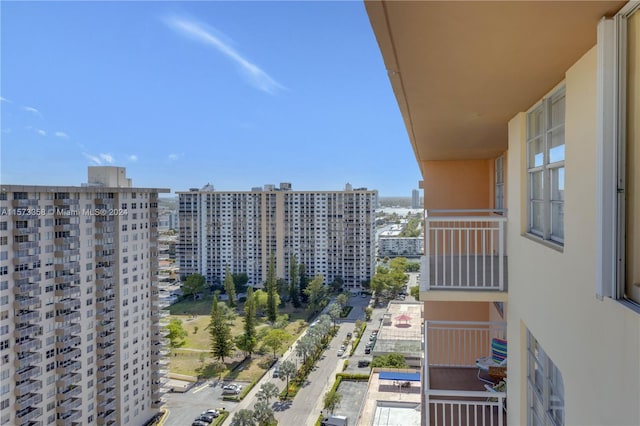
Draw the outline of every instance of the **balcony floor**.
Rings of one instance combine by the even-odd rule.
[[[485,426],[490,425],[499,426],[498,407],[492,407],[472,406],[465,404],[450,403],[445,405],[437,405],[438,400],[452,399],[446,397],[430,396],[431,402],[429,406],[430,426],[456,425],[477,426]],[[445,390],[454,390],[485,391],[484,383],[477,379],[477,369],[471,368],[431,367],[429,373],[430,389]],[[456,397],[456,401],[486,401],[486,398]],[[506,422],[506,413],[503,413],[503,422]]]

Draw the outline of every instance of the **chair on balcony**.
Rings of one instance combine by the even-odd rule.
[[[493,372],[500,372],[504,373],[506,371],[507,361],[507,341],[499,338],[493,338],[491,342],[491,355],[482,358],[476,359],[476,365],[478,368],[478,372],[477,376],[479,380],[485,383],[493,385],[496,380],[490,380],[493,375],[498,381],[506,376],[503,374],[497,375]],[[482,377],[482,373],[486,373],[490,377],[489,379]]]

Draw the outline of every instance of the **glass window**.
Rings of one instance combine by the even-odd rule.
[[[544,99],[527,114],[527,160],[528,182],[528,232],[545,240],[549,240],[562,245],[564,241],[564,169],[565,151],[564,132],[565,110],[565,90],[561,88],[550,96]]]
[[[551,359],[547,355],[533,335],[527,329],[527,389],[528,407],[527,411],[528,423],[532,425],[557,426],[564,425],[564,388],[562,375]]]

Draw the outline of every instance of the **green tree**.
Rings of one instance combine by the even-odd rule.
[[[342,312],[342,309],[338,303],[331,303],[328,307],[328,314],[330,317],[333,323],[333,324],[334,329],[336,325],[336,321],[340,316]]]
[[[197,294],[200,293],[204,290],[206,281],[204,277],[200,274],[190,274],[183,283],[181,287],[183,295],[188,296],[193,296],[194,301]]]
[[[232,274],[231,274],[228,265],[226,268],[225,277],[223,283],[224,288],[226,293],[228,297],[228,305],[231,307],[235,307],[237,304],[236,298],[235,285]]]
[[[371,320],[372,312],[373,314],[373,309],[369,306],[368,306],[364,309],[365,315],[366,321],[367,321]]]
[[[331,283],[331,289],[333,293],[339,293],[342,289],[344,284],[344,280],[340,276],[336,276],[332,282]]]
[[[308,298],[305,290],[307,287],[309,282],[308,278],[306,274],[306,266],[301,262],[298,266],[299,276],[299,280],[298,282],[300,294],[300,300],[304,303],[308,303]]]
[[[299,277],[298,273],[298,266],[296,257],[293,253],[290,257],[289,268],[289,294],[290,300],[294,307],[298,308],[301,306],[299,289],[298,286],[298,281]]]
[[[211,337],[211,345],[213,357],[222,361],[223,363],[225,357],[230,356],[233,349],[232,337],[229,324],[228,324],[223,312],[218,305],[217,294],[213,299],[211,314],[211,319],[209,325],[209,329]]]
[[[264,314],[267,308],[268,302],[268,294],[263,290],[259,289],[254,292],[254,299],[256,303],[256,308],[257,312]],[[280,305],[280,298],[276,293],[275,298],[276,305]]]
[[[305,293],[308,299],[308,310],[315,313],[319,311],[326,305],[327,299],[327,292],[326,288],[323,283],[324,279],[323,275],[317,275],[309,284],[305,289]]]
[[[313,352],[315,346],[313,338],[310,334],[306,334],[299,338],[296,344],[296,355],[303,358],[303,363],[306,363],[307,359]]]
[[[276,384],[272,382],[266,382],[261,386],[259,391],[256,396],[261,401],[265,401],[269,405],[271,399],[275,398],[279,392],[278,388]]]
[[[233,273],[232,276],[235,286],[236,294],[243,293],[245,292],[247,288],[247,284],[249,280],[247,273]]]
[[[275,265],[275,257],[273,252],[270,257],[269,265],[267,273],[267,281],[265,286],[267,293],[267,318],[271,323],[275,323],[277,319],[277,306],[276,302],[277,290],[277,283]]]
[[[331,390],[325,394],[323,402],[324,402],[324,408],[329,410],[333,414],[335,410],[339,405],[343,396],[335,390]]]
[[[254,419],[254,411],[247,409],[241,409],[236,411],[233,418],[232,424],[235,426],[255,426]]]
[[[339,304],[342,309],[344,309],[346,306],[348,302],[349,296],[345,293],[340,293],[336,298],[337,303]]]
[[[407,258],[403,257],[397,257],[395,258],[390,260],[389,265],[390,268],[400,270],[401,272],[405,272],[407,268],[408,262]]]
[[[256,304],[253,295],[253,289],[249,288],[247,292],[247,299],[244,304],[244,316],[243,320],[244,326],[244,333],[235,337],[234,341],[237,347],[250,357],[255,350],[256,346],[258,343],[258,339],[256,331]]]
[[[280,365],[279,372],[279,376],[281,380],[286,380],[286,396],[288,396],[289,388],[289,381],[290,377],[294,376],[296,372],[296,368],[295,364],[291,361],[285,360]]]
[[[264,345],[272,350],[274,358],[276,358],[276,353],[279,349],[283,347],[285,343],[289,341],[292,337],[289,333],[282,329],[274,328],[269,331],[262,341]]]
[[[419,300],[419,293],[420,289],[419,286],[414,286],[410,288],[410,294],[415,300]]]
[[[371,368],[398,368],[396,369],[409,368],[404,355],[397,353],[392,353],[384,355],[377,356],[372,360],[371,364]]]
[[[174,318],[170,320],[169,324],[166,326],[169,332],[168,336],[170,343],[171,348],[177,348],[182,346],[186,343],[185,340],[188,334],[184,329],[182,325],[182,320]]]
[[[258,401],[254,406],[253,417],[257,422],[259,426],[268,426],[275,423],[275,418],[273,409],[270,407],[266,401]]]

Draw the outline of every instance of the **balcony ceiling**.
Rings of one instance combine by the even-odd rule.
[[[517,112],[525,111],[563,79],[565,71],[596,44],[596,24],[602,16],[611,16],[621,8],[625,1],[530,1],[491,2],[429,1],[364,1],[417,159],[422,168],[422,161],[490,158],[507,149],[507,123]]]

